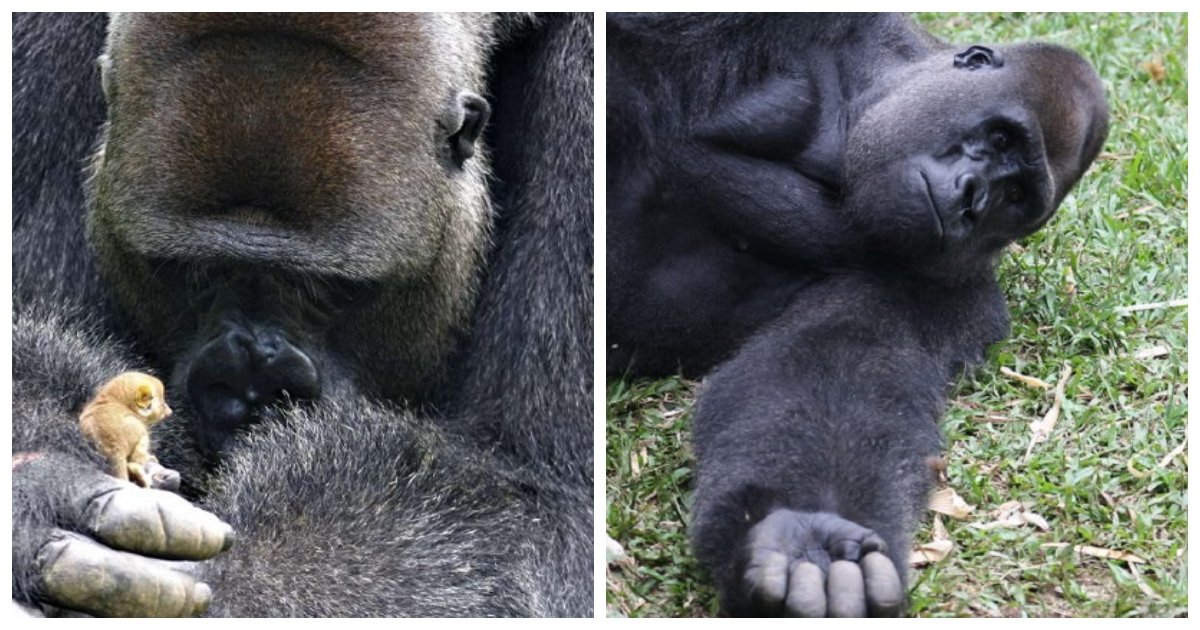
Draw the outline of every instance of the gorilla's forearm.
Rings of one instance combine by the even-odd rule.
[[[823,181],[801,174],[794,164],[737,152],[708,148],[694,152],[688,165],[691,176],[682,177],[674,195],[701,213],[707,215],[735,241],[738,248],[771,259],[777,259],[805,269],[828,268],[860,257],[852,231],[846,228],[846,220],[837,207],[838,189],[832,180]]]
[[[103,460],[79,431],[77,415],[97,385],[107,378],[130,368],[133,364],[131,353],[117,342],[94,327],[95,321],[60,304],[37,300],[17,308],[13,320],[13,453],[52,451],[67,454],[100,464]]]
[[[14,13],[12,19],[13,117],[12,244],[14,305],[19,305],[50,296],[99,309],[104,291],[98,279],[94,258],[85,240],[83,183],[86,161],[106,113],[95,60],[103,44],[107,20],[105,13]]]
[[[788,312],[775,327],[754,339],[708,378],[695,413],[695,445],[698,462],[693,538],[697,555],[718,579],[724,607],[732,613],[766,612],[773,605],[760,591],[770,589],[763,572],[794,570],[802,563],[816,564],[827,575],[832,562],[847,560],[862,563],[870,551],[886,552],[902,581],[913,526],[933,481],[925,459],[939,452],[941,440],[936,421],[944,403],[948,369],[924,347],[914,327],[904,321],[878,321],[879,306],[870,288],[862,289],[863,301],[851,304],[814,302]],[[894,612],[899,604],[892,597],[885,608]],[[872,614],[880,604],[867,598]],[[804,581],[794,574],[792,584]]]
[[[447,616],[529,615],[541,612],[532,608],[529,592],[530,550],[522,546],[528,539],[527,505],[515,479],[497,473],[500,464],[482,454],[461,447],[427,421],[350,396],[323,400],[313,408],[281,411],[232,450],[219,482],[203,503],[232,523],[239,538],[234,548],[204,568],[215,593],[209,613],[219,616],[405,616],[413,614]]]
[[[453,372],[457,374],[444,398],[461,432],[483,448],[495,448],[545,472],[591,490],[592,482],[593,437],[591,419],[592,379],[593,147],[592,68],[593,16],[589,14],[550,14],[537,17],[538,30],[509,33],[516,43],[493,61],[491,83],[497,105],[488,137],[493,155],[497,217],[494,239],[498,244],[491,253],[472,323],[472,332]],[[538,98],[542,94],[556,94],[556,100]]]

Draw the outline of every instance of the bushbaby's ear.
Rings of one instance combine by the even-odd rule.
[[[137,387],[135,399],[135,403],[142,408],[149,408],[153,399],[153,393],[151,387],[147,384],[142,384]]]

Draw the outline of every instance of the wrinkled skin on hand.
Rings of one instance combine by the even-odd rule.
[[[896,617],[903,606],[905,597],[898,571],[886,554],[885,542],[871,530],[832,514],[776,510],[753,527],[747,537],[744,559],[743,585],[750,607],[745,613],[807,617]]]
[[[13,472],[14,543],[18,536],[32,538],[30,545],[14,544],[14,568],[30,572],[31,598],[50,607],[97,616],[196,616],[207,610],[212,590],[195,576],[195,562],[209,559],[230,548],[234,539],[232,528],[212,514],[165,490],[141,488],[114,478],[85,463],[63,455],[49,454],[22,462]],[[22,549],[34,549],[32,558],[21,557]]]

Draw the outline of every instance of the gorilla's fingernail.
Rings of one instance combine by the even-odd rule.
[[[193,610],[192,614],[196,616],[201,615],[206,611],[211,600],[212,590],[206,583],[198,582],[195,586],[193,593]]]
[[[233,545],[236,539],[236,535],[232,527],[226,524],[227,529],[223,541],[221,551],[223,552],[229,550]]]

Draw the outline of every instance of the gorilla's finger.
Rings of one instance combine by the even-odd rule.
[[[872,533],[866,537],[861,546],[862,553],[867,554],[874,552],[887,553],[887,546],[884,540],[878,534]]]
[[[115,548],[166,559],[197,560],[208,559],[229,548],[234,540],[232,528],[214,515],[196,507],[181,497],[165,491],[124,486],[118,489],[94,497],[88,505],[84,521],[87,532],[99,540]]]
[[[834,542],[828,551],[832,560],[848,560],[857,562],[861,556],[861,545],[857,540],[849,539],[843,539]]]
[[[788,591],[788,556],[777,550],[765,548],[758,548],[753,551],[749,565],[744,574],[745,587],[752,600],[767,609],[777,609],[783,603]]]
[[[827,587],[828,617],[863,617],[867,614],[862,573],[857,563],[843,560],[839,560],[830,564]]]
[[[211,596],[211,588],[187,575],[173,570],[162,563],[127,553],[112,550],[82,536],[59,531],[37,553],[36,563],[45,593],[51,604],[97,616],[148,617],[178,617],[199,615],[207,609]]]
[[[178,493],[181,483],[181,476],[177,471],[164,467],[156,461],[151,460],[145,464],[144,469],[152,488]]]
[[[904,594],[899,575],[892,561],[882,553],[874,552],[866,555],[860,562],[865,590],[867,604],[873,617],[897,617],[904,603]]]
[[[808,562],[795,562],[791,570],[786,601],[786,611],[789,616],[811,618],[820,618],[826,616],[825,575],[818,565]]]

